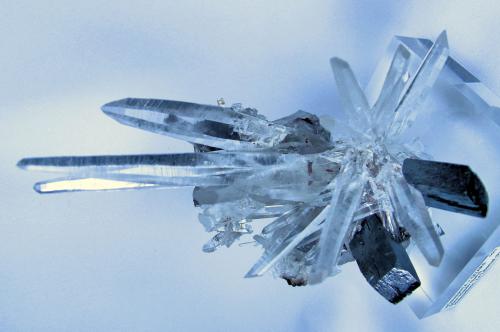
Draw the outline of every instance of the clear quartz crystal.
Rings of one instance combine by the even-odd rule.
[[[274,264],[296,247],[305,236],[312,234],[312,230],[316,230],[318,226],[324,219],[324,212],[320,213],[323,208],[311,207],[309,208],[299,208],[284,217],[287,221],[287,224],[274,230],[270,235],[266,236],[265,247],[266,251],[256,264],[247,272],[246,277],[252,277],[261,275],[270,269]]]
[[[429,159],[428,154],[433,154],[439,160],[470,165],[486,184],[490,196],[498,195],[498,166],[500,155],[491,143],[500,141],[500,99],[491,92],[481,81],[465,68],[454,58],[449,56],[425,102],[419,110],[418,118],[404,136],[408,144],[418,136],[426,149],[425,154],[418,150],[419,157]],[[421,285],[406,301],[420,319],[454,307],[470,292],[474,292],[474,285],[478,283],[500,256],[500,219],[499,210],[492,207],[484,220],[445,212],[433,209],[433,221],[438,222],[444,231],[440,239],[445,250],[441,263],[438,267],[431,266],[418,249],[409,251],[410,257],[420,277]],[[375,102],[381,91],[393,54],[402,48],[409,52],[409,76],[413,77],[423,59],[433,44],[431,40],[397,36],[392,40],[365,90],[370,102]],[[471,144],[471,138],[483,144]]]
[[[414,75],[405,92],[395,110],[395,115],[387,135],[399,135],[412,124],[418,113],[419,106],[421,106],[427,96],[430,89],[434,84],[448,57],[448,46],[446,33],[443,31],[439,36],[424,58],[420,66]]]
[[[356,79],[352,70],[347,62],[339,58],[332,58],[330,62],[334,75],[341,100],[346,113],[348,116],[350,127],[361,135],[365,135],[366,131],[370,129],[370,119],[369,106],[363,91]]]
[[[331,206],[322,229],[319,245],[320,251],[314,266],[310,282],[313,283],[318,283],[322,281],[330,275],[336,274],[337,270],[337,264],[341,249],[344,243],[355,212],[359,206],[360,198],[366,183],[366,179],[365,156],[361,155],[356,156],[355,153],[346,155],[351,159],[346,163],[341,171],[332,183],[333,190],[330,204]]]
[[[428,263],[434,266],[438,266],[443,258],[444,250],[434,225],[433,224],[421,193],[407,184],[402,175],[395,173],[390,180],[390,197],[396,212],[397,218],[410,234],[418,247],[426,259]]]
[[[372,118],[373,128],[378,135],[380,135],[386,127],[388,123],[393,119],[393,113],[387,110],[396,109],[398,103],[402,92],[409,78],[409,66],[410,54],[408,50],[402,46],[397,48],[380,94],[374,106],[371,114]]]
[[[340,58],[332,58],[330,62],[347,120],[346,124],[335,123],[331,134],[315,115],[302,111],[271,122],[254,110],[235,103],[230,107],[205,105],[167,100],[129,98],[108,103],[102,107],[103,112],[122,124],[194,143],[196,153],[153,155],[28,158],[20,161],[17,166],[25,169],[61,173],[61,178],[37,183],[34,188],[41,193],[74,191],[159,188],[194,186],[193,201],[201,210],[199,221],[213,236],[203,247],[203,251],[211,252],[222,246],[228,247],[240,239],[254,233],[252,224],[271,218],[259,234],[253,235],[256,244],[263,247],[264,254],[247,273],[246,277],[260,276],[269,271],[285,279],[292,285],[315,284],[341,271],[339,266],[353,259],[348,244],[363,219],[374,214],[378,214],[391,238],[401,242],[411,238],[428,264],[438,266],[445,259],[443,245],[421,193],[406,182],[401,170],[403,161],[408,158],[429,159],[418,136],[414,136],[416,120],[429,100],[435,100],[435,86],[444,83],[453,85],[453,93],[465,96],[486,116],[492,119],[499,119],[491,97],[465,69],[449,58],[446,33],[442,32],[434,43],[410,38],[396,38],[391,47],[391,53],[377,70],[365,94],[348,63]]]

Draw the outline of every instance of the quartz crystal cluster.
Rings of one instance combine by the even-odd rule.
[[[432,207],[482,217],[486,216],[488,200],[486,192],[481,182],[468,166],[431,161],[416,137],[409,139],[405,135],[423,106],[426,98],[448,58],[447,38],[444,31],[428,51],[416,71],[410,72],[411,52],[401,45],[397,48],[376,102],[371,106],[347,62],[333,57],[331,64],[347,121],[336,125],[339,131],[325,129],[316,115],[301,111],[271,122],[254,110],[237,104],[230,107],[204,105],[177,101],[129,98],[108,103],[102,107],[104,113],[122,124],[184,140],[194,145],[194,152],[153,155],[28,158],[17,163],[21,168],[62,173],[62,178],[36,183],[35,190],[42,193],[94,190],[159,188],[193,186],[193,203],[201,209],[199,220],[212,237],[203,247],[204,251],[211,252],[222,246],[228,247],[241,238],[253,234],[252,225],[261,219],[270,222],[252,237],[264,250],[263,255],[247,273],[245,277],[255,277],[271,271],[293,286],[319,283],[340,271],[339,266],[354,260],[370,285],[390,302],[396,303],[420,286],[420,280],[406,250],[408,246],[415,244],[430,265],[440,265],[444,252],[440,237],[442,230],[430,219],[428,207]]]

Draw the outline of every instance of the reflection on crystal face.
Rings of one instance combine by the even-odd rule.
[[[263,255],[247,273],[246,277],[260,276],[270,270],[293,286],[319,283],[339,272],[341,265],[354,260],[372,287],[389,301],[395,304],[424,283],[406,252],[411,242],[415,244],[429,265],[440,266],[445,252],[438,226],[431,220],[428,207],[482,217],[486,215],[489,197],[478,176],[468,166],[431,161],[418,137],[411,135],[411,128],[440,78],[453,72],[455,82],[462,78],[457,87],[477,104],[492,105],[478,94],[479,88],[471,89],[464,78],[473,77],[449,57],[446,33],[442,32],[433,44],[420,44],[415,38],[397,44],[375,99],[367,98],[348,63],[336,57],[330,61],[347,120],[343,128],[325,129],[316,115],[301,111],[271,122],[254,110],[237,104],[230,107],[221,102],[216,106],[166,100],[129,98],[111,102],[101,107],[104,113],[122,124],[184,140],[194,145],[194,153],[149,155],[29,158],[19,161],[18,166],[25,169],[62,173],[62,178],[36,183],[35,188],[40,193],[75,191],[160,188],[193,186],[193,204],[200,208],[199,221],[213,236],[203,247],[203,251],[212,252],[223,246],[228,247],[241,238],[253,234],[252,224],[274,217],[253,240],[264,249]]]
[[[380,216],[374,214],[361,221],[357,228],[358,228],[350,241],[349,246],[361,271],[372,287],[389,301],[395,303],[401,301],[407,293],[412,291],[420,285],[420,281],[403,245],[392,238],[383,225]]]

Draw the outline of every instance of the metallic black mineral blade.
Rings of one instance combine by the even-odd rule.
[[[194,143],[193,142],[194,152],[202,152],[200,153],[210,152],[214,151],[221,150],[221,149],[213,147],[206,145]]]
[[[321,125],[318,117],[310,113],[302,111],[299,111],[286,117],[275,120],[273,123],[285,126],[289,128],[293,129],[279,145],[283,148],[289,149],[292,151],[296,151],[302,154],[316,153],[324,151],[331,147],[330,139],[331,133]]]
[[[464,214],[481,217],[485,217],[488,209],[488,196],[485,188],[478,176],[467,166],[463,165],[432,161],[415,159],[406,159],[403,164],[403,174],[407,182],[419,190],[423,195],[427,206]]]
[[[420,286],[420,281],[412,264],[403,246],[399,243],[393,240],[388,232],[384,228],[380,218],[376,213],[363,219],[360,223],[361,228],[354,235],[349,244],[351,252],[357,263],[360,270],[368,282],[374,289],[391,303],[397,303],[414,290]]]

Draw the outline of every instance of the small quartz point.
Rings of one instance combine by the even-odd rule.
[[[402,245],[394,240],[384,227],[382,220],[379,215],[375,214],[365,218],[359,223],[358,228],[350,242],[349,247],[357,263],[360,270],[371,286],[391,303],[397,303],[419,286],[420,282],[415,270],[406,251]]]
[[[426,202],[427,206],[480,217],[485,217],[487,213],[488,199],[487,193],[484,186],[479,178],[468,166],[424,160],[414,159],[406,159],[403,164],[402,172],[407,182],[413,186],[421,192]]]
[[[272,267],[275,263],[292,250],[308,235],[312,233],[309,229],[316,229],[319,223],[324,220],[324,213],[321,213],[323,208],[312,207],[314,208],[297,208],[282,216],[275,222],[278,224],[268,228],[267,232],[272,234],[271,235],[266,246],[266,251],[253,267],[248,271],[245,277],[254,277],[262,275]]]
[[[228,230],[229,231],[225,231],[217,233],[213,238],[203,245],[202,249],[203,251],[208,253],[213,252],[219,247],[224,245],[224,246],[228,247],[232,245],[242,234],[243,233],[239,232]]]

